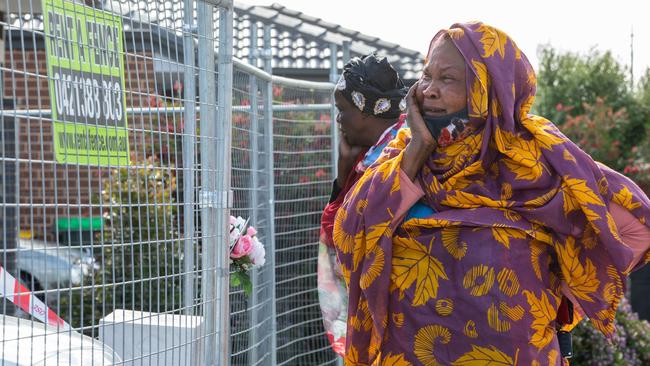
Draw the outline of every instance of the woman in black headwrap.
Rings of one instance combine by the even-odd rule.
[[[404,124],[405,96],[408,90],[395,70],[385,58],[372,54],[361,58],[353,58],[344,67],[342,76],[336,86],[334,97],[338,113],[336,119],[340,129],[338,168],[330,200],[322,215],[318,263],[318,289],[325,330],[335,352],[344,355],[347,314],[347,293],[333,245],[332,234],[334,218],[347,192],[359,178],[368,166],[374,162],[388,142],[396,136],[397,132]]]

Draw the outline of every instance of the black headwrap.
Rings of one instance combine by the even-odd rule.
[[[408,91],[398,74],[385,57],[379,57],[373,53],[362,58],[353,57],[344,67],[342,76],[337,84],[336,89],[351,103],[365,114],[385,118],[396,118],[405,111],[406,105],[404,99]]]

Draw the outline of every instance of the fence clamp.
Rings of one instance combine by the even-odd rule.
[[[198,25],[195,23],[191,24],[183,24],[182,29],[183,32],[190,33],[194,35],[196,35],[198,32]]]
[[[232,190],[226,191],[208,191],[202,190],[200,194],[200,199],[199,201],[201,208],[232,208],[233,198],[233,194]]]

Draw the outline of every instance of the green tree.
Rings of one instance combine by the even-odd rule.
[[[572,107],[570,112],[573,116],[585,113],[584,104],[595,104],[598,98],[602,98],[616,111],[622,108],[627,108],[634,100],[628,81],[626,68],[620,65],[609,52],[601,53],[593,49],[585,55],[571,52],[562,53],[549,46],[545,46],[540,52],[540,63],[538,75],[538,87],[536,107],[536,112],[552,120],[557,124],[561,124],[565,121],[566,113],[560,110],[566,107]]]
[[[561,127],[569,117],[576,117],[589,113],[587,106],[598,105],[600,99],[615,112],[625,111],[630,121],[620,130],[613,131],[620,140],[622,153],[625,158],[633,146],[643,144],[650,115],[647,105],[650,100],[650,80],[647,73],[638,92],[632,89],[629,82],[627,67],[622,65],[608,52],[602,53],[593,49],[585,54],[570,52],[561,52],[549,46],[545,46],[540,50],[537,98],[533,112],[544,116]]]

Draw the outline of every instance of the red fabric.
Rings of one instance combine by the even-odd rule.
[[[353,168],[347,178],[344,186],[335,200],[327,205],[324,210],[321,219],[320,240],[328,246],[333,248],[333,227],[336,214],[344,199],[346,194],[359,179],[363,173],[359,173]],[[353,167],[357,165],[364,157],[367,151],[366,149],[358,155]]]
[[[556,319],[559,324],[559,325],[570,324],[571,324],[573,320],[569,309],[569,304],[570,300],[565,296],[562,296],[560,305],[557,312],[557,316]]]

